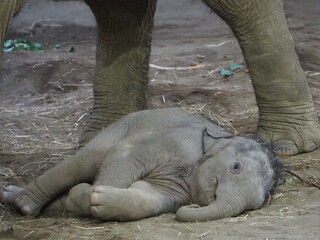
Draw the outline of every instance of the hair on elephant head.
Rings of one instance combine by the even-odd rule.
[[[260,142],[256,139],[251,139],[239,137],[233,137],[219,140],[215,145],[208,149],[200,160],[194,170],[194,175],[190,188],[193,205],[181,207],[177,212],[177,219],[181,221],[199,221],[214,220],[227,217],[236,216],[245,211],[249,210],[253,210],[261,207],[270,194],[276,184],[276,180],[281,168],[281,164],[277,165],[280,168],[275,168],[277,162],[275,154],[268,145]],[[204,144],[211,141],[206,140]]]

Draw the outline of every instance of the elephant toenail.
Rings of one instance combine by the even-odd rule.
[[[274,148],[277,154],[282,156],[289,155],[294,155],[298,153],[299,152],[297,146],[291,142],[289,141],[280,141],[274,145]]]
[[[0,194],[0,202],[3,203],[8,201],[8,193],[4,192],[3,192],[1,193]]]
[[[23,199],[19,197],[20,198],[16,198],[15,201],[14,201],[17,206],[20,207],[23,205]]]
[[[33,213],[32,209],[30,208],[32,207],[26,206],[25,206],[21,208],[21,211],[23,215],[32,215]]]
[[[308,142],[304,150],[307,152],[310,152],[316,149],[317,147],[316,143],[312,141],[310,142]]]
[[[90,208],[92,216],[94,217],[98,217],[99,216],[98,212],[98,208],[96,207],[92,207]]]
[[[277,154],[280,155],[287,155],[289,151],[288,147],[284,146],[280,146],[276,148],[275,149]]]
[[[93,192],[93,193],[90,194],[90,196],[89,200],[91,205],[96,205],[97,204],[98,194]]]
[[[188,205],[185,207],[192,208],[200,208],[200,205],[196,204],[191,204],[193,205]]]
[[[95,192],[101,192],[102,187],[98,185],[97,186],[93,186],[92,191]]]
[[[12,191],[13,190],[13,186],[9,185],[10,186],[5,186],[4,189],[6,191]]]

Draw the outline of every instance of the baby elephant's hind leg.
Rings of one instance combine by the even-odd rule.
[[[90,198],[92,216],[105,221],[115,220],[118,221],[126,221],[137,220],[168,212],[174,212],[177,207],[175,203],[170,197],[159,192],[152,188],[152,186],[148,183],[143,181],[139,181],[134,183],[127,189],[115,188],[115,187],[103,185],[93,186]]]
[[[54,215],[63,213],[68,216],[79,217],[91,217],[89,197],[91,192],[92,185],[86,183],[82,183],[73,187],[68,193],[61,196],[53,201],[53,202],[46,206],[43,212],[44,215]]]

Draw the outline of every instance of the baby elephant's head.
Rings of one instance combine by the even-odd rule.
[[[240,137],[235,137],[228,139],[221,139],[212,147],[208,150],[200,160],[194,171],[193,180],[190,187],[192,201],[197,205],[185,206],[177,210],[177,219],[183,221],[199,221],[214,220],[226,217],[236,216],[247,210],[252,210],[261,207],[273,186],[275,181],[275,172],[273,168],[275,160],[275,156],[271,150],[263,144],[258,143],[256,140]]]

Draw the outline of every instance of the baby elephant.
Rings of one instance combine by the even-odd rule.
[[[24,188],[13,186],[5,187],[5,191],[0,194],[1,203],[10,203],[19,208],[23,215],[38,215],[42,209],[46,212],[58,211],[73,216],[94,217],[105,221],[112,220],[126,221],[131,220],[136,220],[169,212],[176,212],[176,218],[181,221],[200,221],[213,220],[237,215],[247,210],[260,208],[274,183],[273,156],[272,152],[254,140],[235,136],[204,117],[174,108],[149,110],[130,114],[106,128],[90,142],[72,157],[48,171]]]

